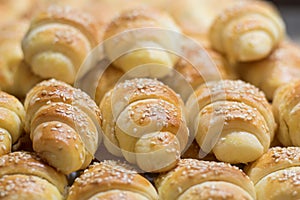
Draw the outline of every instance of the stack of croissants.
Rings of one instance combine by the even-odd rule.
[[[22,199],[27,200],[243,200],[300,200],[300,47],[288,37],[284,21],[274,4],[261,0],[175,0],[24,0],[0,0],[0,200]]]

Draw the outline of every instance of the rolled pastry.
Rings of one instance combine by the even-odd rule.
[[[175,166],[178,161],[180,154],[186,146],[189,134],[186,124],[182,101],[176,93],[167,86],[160,82],[154,79],[139,78],[124,81],[115,86],[112,90],[107,93],[102,100],[100,106],[103,116],[103,122],[102,126],[104,133],[104,143],[109,152],[117,156],[124,156],[126,160],[133,164],[137,164],[141,169],[149,172],[160,171],[165,171]]]
[[[239,169],[228,164],[219,162],[200,161],[195,159],[182,159],[174,169],[166,173],[159,176],[155,181],[156,186],[159,194],[160,199],[167,200],[189,200],[194,199],[201,200],[214,199],[219,200],[223,199],[234,200],[252,200],[256,199],[255,189],[253,184],[249,177]]]
[[[195,139],[203,151],[207,153],[213,152],[218,160],[231,163],[245,163],[253,161],[260,157],[270,147],[270,143],[273,139],[276,126],[271,107],[266,99],[265,95],[254,86],[239,80],[225,80],[219,81],[209,82],[200,86],[190,97],[186,104],[190,128],[195,135]]]
[[[71,186],[67,200],[75,200],[79,199],[84,200],[108,200],[113,199],[136,200],[158,200],[158,195],[155,189],[149,181],[140,175],[129,166],[123,163],[110,160],[107,160],[102,162],[93,164],[87,169],[77,178],[72,186]]]
[[[50,80],[41,82],[31,89],[27,95],[24,103],[26,112],[25,129],[30,135],[33,145],[33,149],[37,152],[40,157],[59,170],[66,174],[73,172],[77,170],[86,168],[90,163],[101,141],[101,132],[100,125],[102,120],[100,111],[95,103],[87,94],[82,91],[62,82],[52,79]]]
[[[247,166],[245,170],[254,183],[256,191],[257,196],[257,200],[279,200],[284,199],[295,200],[300,198],[300,186],[299,182],[300,168],[300,147],[276,147],[269,149],[267,153],[266,153],[253,163],[251,165]]]

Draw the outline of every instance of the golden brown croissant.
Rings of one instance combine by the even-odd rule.
[[[210,30],[210,39],[214,48],[227,56],[229,60],[233,62],[238,61],[255,61],[264,58],[271,53],[271,51],[275,49],[284,36],[285,32],[285,26],[283,21],[277,10],[267,1],[243,1],[230,6],[222,11],[216,18],[213,23]]]
[[[230,80],[209,82],[200,86],[190,97],[186,103],[186,107],[189,119],[189,125],[192,132],[195,132],[195,138],[203,151],[207,153],[212,151],[219,160],[231,163],[245,163],[253,161],[267,151],[274,136],[274,132],[276,125],[271,108],[263,93],[259,91],[256,87],[239,80],[236,81]]]
[[[295,200],[300,198],[300,186],[299,182],[300,170],[300,147],[286,147],[288,148],[279,147],[271,148],[270,150],[261,157],[245,169],[247,173],[254,183],[256,191],[257,196],[257,200],[280,200],[284,199]]]
[[[275,90],[282,85],[300,79],[300,48],[293,43],[288,41],[283,41],[285,42],[280,43],[278,48],[275,49],[269,56],[264,59],[257,61],[253,62],[249,62],[237,63],[236,68],[239,73],[244,80],[249,82],[253,84],[263,90],[269,100],[272,100]]]
[[[37,152],[40,157],[59,170],[66,174],[87,167],[91,161],[101,141],[101,134],[100,130],[101,116],[99,109],[92,99],[85,93],[62,82],[51,79],[51,80],[41,82],[31,89],[27,95],[24,103],[26,112],[25,129],[30,135],[33,145],[33,149]]]
[[[158,200],[158,196],[156,191],[149,181],[140,175],[129,166],[125,164],[111,160],[107,160],[102,162],[93,164],[79,176],[71,187],[69,193],[67,200],[75,200],[79,199],[84,200],[108,200],[112,199],[121,200]]]
[[[181,159],[175,169],[159,176],[155,181],[159,195],[161,200],[189,200],[194,199],[201,200],[214,199],[219,200],[223,199],[230,200],[254,200],[256,196],[255,193],[255,189],[253,184],[249,177],[236,167],[234,167],[229,164],[218,162],[201,161],[194,159]]]
[[[16,143],[20,137],[23,132],[24,124],[25,113],[24,108],[22,104],[17,98],[2,91],[0,91],[0,156],[10,152],[11,150],[12,144]]]
[[[134,9],[126,10],[108,24],[104,34],[104,50],[108,58],[113,62],[115,66],[121,69],[125,72],[127,72],[138,66],[144,66],[142,73],[143,76],[160,78],[168,74],[179,58],[170,52],[171,51],[179,52],[180,50],[179,36],[180,30],[170,16],[165,13],[164,12],[148,8],[136,8]]]
[[[33,72],[38,75],[44,78],[55,78],[73,84],[77,71],[90,51],[98,44],[99,40],[98,28],[92,17],[81,12],[76,11],[67,7],[50,6],[46,11],[41,12],[31,21],[31,25],[22,42],[22,46],[25,61],[30,65]]]
[[[173,167],[179,159],[180,154],[187,144],[188,135],[189,135],[186,125],[182,100],[178,97],[174,91],[162,83],[154,79],[139,78],[124,81],[120,83],[105,95],[101,102],[100,106],[103,116],[103,122],[102,126],[104,133],[104,143],[109,152],[117,156],[124,156],[126,160],[131,163],[136,164],[143,170],[151,172],[156,171],[164,171]]]
[[[275,93],[273,103],[273,110],[275,118],[279,126],[277,133],[277,137],[280,143],[281,143],[285,146],[300,146],[300,139],[299,135],[300,127],[299,121],[300,111],[300,81],[295,81],[284,85],[278,88]]]
[[[0,157],[0,199],[4,200],[19,199],[27,199],[38,200],[42,199],[49,200],[63,200],[66,193],[67,185],[67,180],[64,174],[60,173],[42,161],[37,155],[33,153],[23,152],[14,152]]]

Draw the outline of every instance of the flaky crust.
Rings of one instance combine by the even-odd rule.
[[[99,35],[97,26],[91,16],[85,14],[66,7],[51,6],[44,11],[41,11],[32,21],[29,29],[22,42],[22,46],[25,61],[30,65],[33,72],[38,75],[44,78],[56,78],[69,83],[73,83],[77,71],[90,51],[99,43]],[[49,62],[54,64],[49,65]]]
[[[179,52],[180,48],[177,34],[180,33],[180,30],[168,14],[158,10],[142,7],[140,8],[135,8],[124,11],[110,22],[107,27],[104,34],[104,50],[109,59],[113,62],[116,67],[121,69],[125,72],[127,72],[138,66],[147,64],[160,65],[155,67],[151,66],[149,69],[144,71],[148,77],[163,77],[168,74],[178,59],[178,57],[171,54],[169,51]],[[135,30],[136,31],[128,34],[127,32]],[[153,31],[153,34],[149,34],[149,31]],[[165,33],[161,31],[165,29]]]
[[[269,3],[265,1],[243,1],[227,8],[220,13],[213,23],[210,30],[210,39],[213,47],[219,51],[227,55],[230,61],[234,62],[237,61],[252,61],[262,59],[271,53],[271,51],[275,49],[284,36],[285,32],[285,26],[283,21],[277,10]]]
[[[157,200],[158,196],[156,191],[149,181],[138,174],[128,166],[124,164],[113,161],[108,160],[100,163],[95,163],[85,170],[82,175],[77,178],[71,188],[67,200],[71,200],[80,199],[84,200],[93,197],[100,195],[106,197],[103,199],[110,199],[116,196],[116,191],[120,191],[119,196],[123,193],[131,195],[132,197],[141,196],[140,199]]]
[[[64,195],[66,191],[67,181],[66,176],[60,173],[42,161],[35,153],[23,152],[14,152],[0,157],[0,177],[2,178],[6,176],[16,175],[20,174],[20,175],[24,176],[24,179],[31,179],[31,177],[38,177],[45,180],[50,184],[57,188],[61,195]],[[22,185],[20,185],[21,188],[17,188],[22,190]]]
[[[236,68],[239,73],[244,80],[251,83],[256,86],[260,88],[266,95],[269,100],[273,100],[274,94],[276,89],[283,85],[299,79],[300,75],[300,49],[297,45],[290,41],[285,41],[280,43],[278,47],[266,58],[255,62],[251,62],[237,63]]]
[[[298,199],[300,190],[299,183],[299,172],[300,159],[299,155],[300,150],[299,147],[274,147],[253,163],[245,168],[246,172],[253,181],[255,185],[257,193],[258,200],[267,198],[271,200],[286,198],[289,199]]]
[[[206,161],[201,161],[194,159],[183,159],[177,164],[176,168],[166,173],[159,176],[155,183],[157,187],[160,199],[169,200],[185,199],[189,199],[189,196],[193,194],[190,190],[194,190],[197,191],[197,189],[192,187],[203,187],[202,194],[205,196],[198,196],[205,199],[205,197],[214,198],[212,199],[218,198],[222,195],[226,195],[226,191],[237,197],[240,196],[244,197],[244,199],[255,199],[255,190],[252,182],[247,175],[237,168],[225,163],[210,162]],[[211,187],[216,183],[215,191],[211,190],[210,195],[205,194],[205,189],[211,182]],[[227,186],[225,187],[220,187],[222,184]],[[230,185],[234,185],[232,189]],[[237,193],[232,193],[236,190]]]
[[[137,164],[142,169],[148,171],[167,170],[175,164],[179,157],[180,152],[185,148],[188,137],[188,131],[185,122],[185,115],[183,109],[183,101],[178,97],[174,91],[159,81],[152,79],[141,78],[124,81],[120,83],[113,89],[105,95],[100,105],[100,108],[103,114],[103,123],[102,127],[105,135],[104,139],[104,143],[107,149],[113,154],[117,156],[124,156],[130,163]],[[152,156],[158,160],[152,163],[141,161],[146,158],[146,155]],[[146,141],[153,141],[151,144]],[[169,162],[169,158],[174,160]]]
[[[296,81],[289,83],[282,86],[275,92],[273,104],[273,111],[277,122],[279,126],[277,133],[277,137],[280,142],[285,146],[300,146],[299,133],[300,128],[299,123],[299,113],[300,115],[299,109],[300,81]]]
[[[44,81],[35,86],[27,95],[24,103],[26,111],[26,119],[25,130],[29,133],[33,144],[33,148],[45,160],[65,173],[69,173],[87,167],[101,142],[102,138],[100,126],[102,122],[101,114],[97,106],[87,94],[78,89],[76,89],[65,83],[51,79],[53,80]],[[64,160],[69,160],[68,164]]]
[[[212,150],[219,160],[234,163],[245,163],[253,161],[262,155],[269,148],[271,140],[273,140],[276,125],[271,108],[263,93],[253,86],[242,81],[225,80],[221,81],[209,82],[200,86],[190,97],[186,103],[187,111],[189,114],[189,125],[191,130],[194,131],[196,139],[204,152],[208,153]],[[244,150],[235,153],[234,149],[239,147]],[[227,154],[231,152],[229,157]]]

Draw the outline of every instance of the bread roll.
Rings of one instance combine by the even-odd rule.
[[[132,169],[127,165],[114,161],[109,160],[98,163],[95,163],[92,165],[79,176],[71,187],[67,200],[75,200],[79,199],[84,200],[95,200],[99,199],[104,200],[114,199],[135,200],[157,200],[158,196],[156,191],[149,181],[140,175]]]
[[[6,154],[10,152],[12,147],[12,144],[15,144],[18,140],[23,132],[24,124],[25,113],[24,108],[22,104],[17,98],[2,91],[0,91],[0,156]]]
[[[67,185],[67,181],[66,176],[60,173],[53,168],[41,161],[41,160],[37,155],[33,153],[23,152],[14,152],[0,157],[0,198],[4,200],[19,199],[27,199],[38,200],[42,199],[49,200],[63,200],[66,193]]]
[[[217,16],[212,25],[210,31],[210,39],[214,48],[227,56],[231,62],[242,61],[253,61],[262,59],[268,56],[278,45],[284,37],[285,33],[285,25],[278,11],[267,1],[242,1],[225,9]]]
[[[239,73],[244,80],[249,82],[260,88],[266,95],[269,100],[273,100],[275,90],[279,87],[287,83],[300,79],[300,49],[297,45],[289,41],[285,41],[280,43],[278,47],[267,57],[261,60],[253,62],[249,62],[237,63],[236,68]]]
[[[33,72],[43,78],[55,78],[69,83],[73,83],[77,72],[79,68],[88,54],[99,42],[99,38],[98,28],[92,17],[84,13],[65,7],[52,6],[44,11],[41,11],[36,17],[32,19],[30,27],[22,42],[22,47],[24,54],[25,60],[30,66]]]
[[[236,167],[234,167],[229,164],[218,162],[201,161],[194,159],[182,159],[174,169],[166,173],[161,175],[154,181],[159,194],[160,199],[167,200],[187,200],[194,199],[201,200],[214,199],[219,200],[223,199],[234,200],[238,200],[242,199],[247,200],[252,200],[256,199],[255,189],[253,184],[249,177]]]
[[[105,95],[101,102],[100,106],[103,116],[103,122],[102,126],[104,133],[104,143],[109,152],[117,156],[124,156],[126,160],[133,164],[137,164],[141,169],[149,172],[160,171],[165,171],[173,167],[179,159],[180,154],[186,146],[189,133],[186,125],[182,100],[168,87],[162,83],[154,79],[139,78],[141,79],[133,79],[122,82],[117,85]]]
[[[180,52],[180,47],[179,36],[180,30],[173,20],[164,12],[153,9],[141,7],[143,8],[130,9],[123,12],[109,23],[104,34],[104,50],[107,56],[114,64],[118,68],[126,72],[127,72],[137,67],[150,64],[150,66],[144,66],[141,72],[137,72],[139,76],[154,77],[158,78],[166,76],[179,58],[170,52]]]
[[[33,149],[37,152],[40,157],[59,170],[66,174],[73,172],[77,170],[86,168],[91,161],[101,141],[101,132],[100,128],[101,120],[101,114],[97,106],[91,98],[85,93],[78,89],[76,89],[65,83],[53,79],[41,82],[29,91],[24,102],[26,113],[25,129],[30,135],[33,145]]]
[[[278,88],[275,93],[273,103],[273,109],[276,120],[279,126],[277,133],[277,137],[280,143],[281,143],[285,146],[300,146],[300,140],[299,136],[300,126],[299,122],[300,110],[299,111],[300,105],[300,81],[293,81],[295,82],[288,83]]]
[[[242,81],[225,80],[221,81],[209,82],[200,86],[189,98],[186,105],[189,121],[190,130],[195,133],[195,138],[203,151],[207,153],[213,152],[218,160],[231,163],[247,163],[255,160],[268,150],[270,143],[273,139],[276,126],[271,107],[262,92],[255,87]]]
[[[300,183],[299,185],[300,165],[300,147],[289,147],[285,148],[279,147],[275,147],[270,149],[261,157],[245,169],[249,177],[254,181],[257,196],[257,200],[275,200],[286,199],[295,200],[300,198]]]

